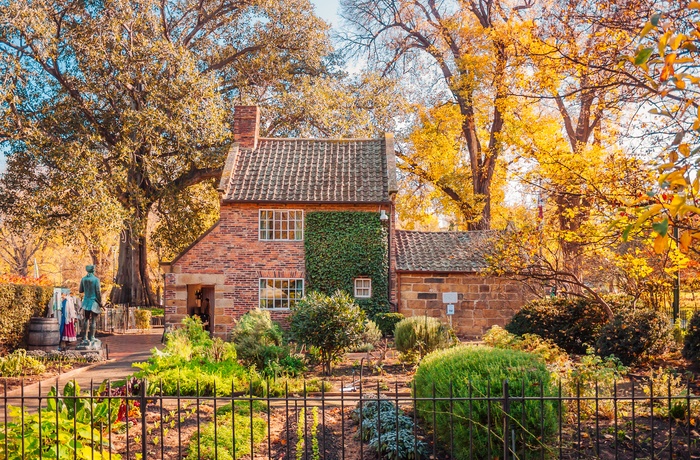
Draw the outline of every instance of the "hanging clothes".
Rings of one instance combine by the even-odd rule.
[[[61,336],[61,341],[72,342],[76,342],[76,331],[75,326],[77,315],[72,297],[69,294],[62,302],[62,312],[60,324]]]

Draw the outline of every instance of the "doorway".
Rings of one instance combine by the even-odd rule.
[[[211,285],[192,284],[187,286],[187,312],[188,316],[198,316],[201,320],[205,329],[211,333],[214,331],[215,311],[215,287]]]

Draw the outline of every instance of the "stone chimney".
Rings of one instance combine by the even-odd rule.
[[[260,111],[258,106],[234,106],[234,142],[238,143],[240,148],[248,148],[255,149],[257,146],[259,135]]]

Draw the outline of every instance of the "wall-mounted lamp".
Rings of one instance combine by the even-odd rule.
[[[380,220],[383,221],[388,221],[389,219],[389,218],[385,210],[381,210],[380,213]]]

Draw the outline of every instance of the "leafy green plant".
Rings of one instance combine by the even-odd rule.
[[[109,452],[108,435],[92,426],[109,426],[108,420],[114,429],[118,429],[117,417],[120,399],[105,399],[98,403],[91,399],[81,398],[80,387],[70,382],[64,387],[63,396],[59,395],[54,386],[47,395],[47,407],[42,409],[40,414],[28,412],[16,407],[8,406],[10,420],[5,424],[0,424],[0,445],[6,446],[7,460],[20,460],[30,458],[49,458],[63,460],[77,459],[81,460],[104,459],[111,458],[117,460],[121,458],[118,454]]]
[[[405,318],[404,314],[398,313],[378,313],[373,317],[373,321],[376,323],[385,338],[386,337],[393,336],[396,324]]]
[[[584,354],[588,346],[594,346],[603,325],[607,323],[609,317],[600,305],[581,298],[555,297],[549,297],[529,302],[521,308],[507,324],[505,328],[508,332],[521,336],[525,334],[535,334],[545,339],[550,340],[569,353]]]
[[[262,442],[266,436],[267,424],[263,416],[264,412],[259,405],[253,405],[252,423],[251,427],[251,414],[249,405],[236,403],[235,407],[228,406],[218,411],[216,425],[212,422],[203,425],[199,433],[195,433],[190,440],[188,454],[185,460],[233,460],[233,458],[240,458],[251,454],[251,433],[253,438],[253,445]],[[235,444],[232,434],[235,433]]]
[[[385,458],[396,460],[409,459],[419,459],[427,456],[427,446],[424,442],[417,439],[413,434],[415,430],[413,420],[405,415],[403,411],[390,401],[385,399],[362,401],[351,413],[352,419],[360,425],[359,435],[362,441],[369,443],[370,448],[379,453]]]
[[[684,339],[684,344],[682,352],[683,356],[696,364],[700,364],[700,311],[696,311],[689,321]]]
[[[378,213],[364,212],[341,211],[339,212],[310,212],[306,214],[304,236],[305,261],[308,289],[331,295],[338,290],[353,292],[355,277],[369,277],[372,281],[372,297],[368,299],[356,299],[356,303],[365,311],[370,318],[379,313],[387,312],[389,308],[388,297],[388,239],[386,227],[381,222]]]
[[[505,413],[501,404],[485,401],[484,397],[503,398],[503,382],[508,380],[508,395],[513,396],[525,397],[554,396],[554,391],[550,375],[543,361],[536,355],[520,351],[478,346],[461,346],[445,350],[436,351],[424,357],[416,372],[414,380],[414,395],[419,399],[416,404],[419,415],[435,432],[439,441],[447,444],[453,435],[455,458],[469,458],[471,453],[477,458],[487,458],[489,443],[502,442]],[[513,401],[509,408],[508,415],[510,426],[518,434],[510,440],[515,443],[516,452],[526,454],[520,458],[528,457],[539,458],[548,441],[557,431],[557,419],[558,403],[552,400],[533,400]],[[455,398],[476,398],[469,401],[450,400],[451,396]]]
[[[617,313],[614,319],[604,326],[596,343],[596,352],[602,356],[616,356],[624,365],[631,365],[643,362],[654,355],[662,353],[668,349],[671,341],[670,328],[667,320],[663,314],[647,308],[640,308],[632,310],[623,310]]]
[[[405,356],[409,356],[416,355],[420,358],[433,351],[438,349],[447,348],[455,344],[455,340],[452,332],[448,326],[443,324],[436,318],[424,316],[422,317],[412,317],[404,319],[397,324],[395,330],[395,346],[397,350]]]
[[[6,356],[0,358],[0,376],[5,377],[16,377],[24,375],[38,375],[43,374],[46,370],[45,364],[33,357],[28,356],[26,350],[22,349],[18,349]]]
[[[304,429],[306,425],[306,415],[305,408],[300,408],[299,415],[297,421],[297,435],[296,452],[295,450],[297,460],[302,460],[304,453],[305,438],[304,437]]]
[[[339,291],[331,296],[316,292],[312,292],[295,304],[292,308],[290,331],[292,335],[298,343],[309,346],[318,347],[325,375],[331,375],[332,363],[341,357],[346,351],[360,340],[364,328],[365,314],[346,292]]]

